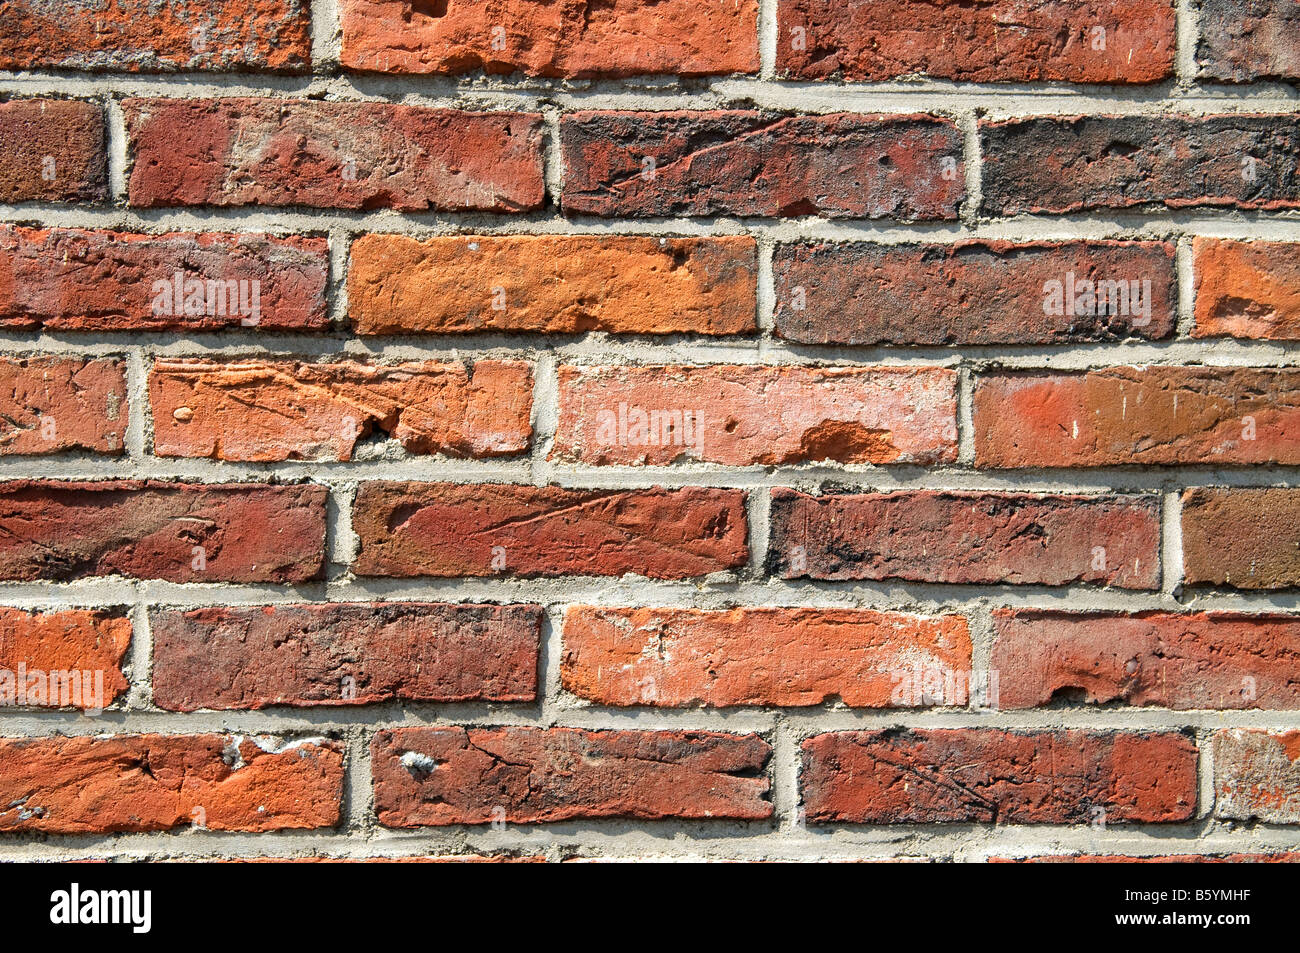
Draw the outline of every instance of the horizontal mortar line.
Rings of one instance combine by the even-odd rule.
[[[1042,241],[1127,240],[1165,240],[1202,234],[1210,237],[1300,240],[1300,210],[1258,211],[1226,208],[1177,210],[1153,205],[1132,210],[1100,210],[1057,216],[1049,215],[983,216],[973,228],[959,221],[907,222],[896,220],[706,216],[599,217],[563,214],[554,207],[518,214],[448,211],[401,212],[250,205],[226,208],[205,206],[163,208],[66,206],[37,202],[0,204],[0,222],[44,228],[92,228],[160,234],[173,231],[217,231],[324,236],[332,229],[352,235],[392,233],[420,239],[476,235],[498,237],[516,235],[714,237],[749,235],[782,243],[856,241],[887,244],[948,243],[970,240]]]
[[[452,77],[412,74],[378,74],[337,70],[330,76],[182,71],[145,75],[37,71],[0,73],[0,94],[128,97],[207,98],[244,96],[348,102],[385,102],[445,108],[537,108],[548,103],[571,109],[667,109],[762,108],[816,112],[874,112],[937,111],[943,113],[979,107],[998,114],[1027,109],[1036,112],[1142,112],[1173,107],[1185,110],[1233,112],[1295,108],[1300,90],[1288,83],[1186,85],[1171,81],[1157,84],[971,83],[921,79],[890,82],[855,82],[766,79],[739,76],[686,79],[670,75],[651,75],[614,80],[510,79],[478,76]]]

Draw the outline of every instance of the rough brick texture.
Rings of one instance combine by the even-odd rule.
[[[1300,755],[1300,732],[1272,732],[1242,729],[1230,729],[1217,732],[1213,738],[1215,817],[1236,820],[1255,820],[1276,824],[1300,824],[1300,768],[1295,764]]]
[[[950,245],[906,245],[834,244],[782,246],[776,254],[776,328],[779,336],[798,343],[867,345],[1040,344],[1114,340],[1129,337],[1164,339],[1174,330],[1177,298],[1171,244],[1139,242],[1051,243],[967,242]],[[1087,308],[1072,307],[1086,288],[1090,282],[1095,295],[1099,283],[1108,302],[1115,287],[1115,307]]]
[[[340,209],[523,211],[542,205],[541,116],[516,112],[474,113],[381,103],[284,102],[272,99],[237,98],[216,100],[129,99],[122,103],[134,159],[129,178],[129,199],[133,206],[307,206]]]
[[[1239,589],[1274,589],[1300,586],[1300,490],[1292,488],[1235,489],[1204,487],[1187,490],[1183,495],[1181,521],[1185,580],[1192,585],[1230,586]]]
[[[1061,585],[1085,582],[1131,589],[1154,589],[1160,582],[1158,506],[1153,498],[1110,496],[1053,496],[982,493],[881,493],[814,496],[782,488],[772,492],[770,557],[774,571],[786,578],[841,580],[903,579],[916,582]]]
[[[508,0],[504,3],[414,3],[409,0],[343,0],[341,6],[343,37],[342,63],[345,67],[363,71],[424,74],[504,74],[520,72],[533,76],[577,78],[669,74],[689,77],[758,71],[757,0],[705,3],[694,0],[607,0],[597,3],[583,0],[537,3],[532,0]]]
[[[1181,822],[1191,817],[1196,805],[1197,748],[1184,736],[1170,733],[1010,732],[991,729],[848,732],[818,735],[802,743],[804,804],[808,822],[911,823],[975,822],[992,823],[1138,823]]]
[[[380,604],[275,606],[158,612],[150,620],[154,644],[154,701],[161,707],[172,710],[261,708],[270,705],[355,705],[397,698],[415,701],[529,701],[535,698],[541,615],[539,607],[397,603]]]
[[[567,611],[564,623],[563,685],[574,694],[608,705],[697,706],[722,707],[748,705],[801,706],[821,704],[836,696],[852,707],[898,707],[899,673],[913,667],[968,672],[971,659],[970,635],[963,617],[928,618],[867,610],[741,609],[718,611],[659,609],[605,609],[581,605]]]
[[[18,99],[0,103],[0,201],[10,203],[33,201],[68,202],[99,202],[107,197],[107,156],[103,113],[99,104],[74,100]]]
[[[496,819],[511,823],[533,823],[581,818],[712,818],[763,819],[772,813],[765,768],[772,749],[759,736],[685,731],[588,731],[564,728],[408,728],[377,732],[372,747],[376,812],[381,823],[393,827],[486,823]]]
[[[311,31],[308,0],[115,0],[111,3],[52,4],[41,0],[9,0],[0,23],[0,69],[39,69],[159,71],[170,70],[301,71],[310,65]]]
[[[353,567],[358,574],[399,577],[616,575],[633,574],[664,579],[680,579],[743,566],[748,559],[747,524],[742,491],[698,488],[609,491],[504,485],[365,483],[357,493],[352,523],[361,546]]]
[[[125,366],[121,360],[38,357],[17,360],[0,359],[0,455],[38,455],[78,449],[114,456],[123,452],[127,412]]]
[[[927,220],[956,218],[965,189],[961,168],[961,136],[953,123],[927,116],[880,116],[843,113],[819,116],[786,116],[748,111],[591,112],[566,114],[560,128],[565,176],[562,204],[567,212],[602,216],[725,215]]]
[[[382,430],[409,452],[464,457],[510,456],[528,449],[532,382],[530,366],[519,362],[480,361],[471,369],[460,363],[417,362],[392,365],[242,362],[228,364],[187,360],[158,362],[151,371],[149,383],[153,415],[155,452],[162,456],[207,457],[224,460],[350,459],[358,441]]]
[[[1195,289],[1195,336],[1200,337],[1223,335],[1245,338],[1300,340],[1300,243],[1240,242],[1198,238],[1194,242],[1196,284]]]
[[[101,708],[114,703],[129,686],[123,670],[132,635],[132,623],[120,611],[71,609],[59,611],[33,611],[0,606],[0,703],[6,706]]]
[[[1244,82],[1265,79],[1300,79],[1300,7],[1292,0],[1199,0],[1201,37],[1197,55],[1203,77],[1230,82]]]
[[[1147,83],[1172,76],[1175,42],[1175,10],[1171,0],[984,0],[970,3],[935,3],[931,0],[899,0],[889,3],[853,0],[784,0],[778,4],[777,70],[791,78],[812,79],[834,76],[849,80],[880,81],[917,75],[974,82],[1054,80],[1087,83]]]

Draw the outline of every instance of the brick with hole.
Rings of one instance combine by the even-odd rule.
[[[995,634],[990,667],[999,673],[999,708],[1018,709],[1051,706],[1057,702],[1105,705],[1114,703],[1185,710],[1199,709],[1232,710],[1248,709],[1293,710],[1300,708],[1300,686],[1295,679],[1295,659],[1300,653],[1300,615],[1217,612],[1175,613],[1152,611],[1133,613],[998,609],[993,613]]]
[[[256,327],[268,331],[325,330],[329,325],[325,302],[330,260],[327,239],[307,237],[276,237],[258,234],[184,233],[147,234],[71,228],[40,229],[0,225],[0,328],[114,332],[128,330],[180,329],[198,331]]]
[[[1297,731],[1278,732],[1238,728],[1220,730],[1213,735],[1214,787],[1215,795],[1214,816],[1220,819],[1290,825],[1300,824],[1300,735]]]
[[[416,727],[377,731],[371,746],[375,809],[380,823],[391,828],[498,822],[525,824],[596,818],[761,820],[772,816],[766,767],[772,749],[759,735],[693,731],[589,731],[571,728],[504,727],[500,728]]]
[[[0,358],[0,456],[44,455],[68,451],[84,451],[113,456],[122,454],[128,413],[124,361],[116,359],[42,357]]]
[[[309,0],[127,0],[71,6],[35,0],[9,0],[0,24],[0,70],[58,69],[92,71],[157,72],[179,70],[302,72],[311,65],[311,21]]]
[[[662,238],[631,236],[447,236],[422,241],[401,235],[365,235],[352,243],[348,279],[348,306],[354,329],[361,334],[524,332],[577,333],[596,331],[635,334],[752,334],[756,329],[757,244],[750,237]]]
[[[853,731],[815,735],[802,743],[801,784],[804,809],[809,823],[910,824],[947,823],[1051,824],[1178,823],[1192,818],[1197,804],[1197,748],[1188,737],[1175,732],[1015,731],[968,728],[964,729]]]
[[[124,610],[93,609],[30,610],[0,606],[0,707],[73,707],[94,711],[112,705],[129,687],[123,670],[132,635],[132,625]]]
[[[1191,586],[1222,586],[1245,590],[1285,589],[1300,586],[1300,489],[1285,487],[1243,488],[1196,487],[1183,492],[1181,518],[1184,579]]]
[[[316,579],[323,573],[327,489],[321,485],[202,484],[170,483],[153,480],[109,480],[97,482],[19,480],[0,483],[0,579],[20,581],[48,580],[61,581],[113,575],[180,582],[302,583]]]
[[[383,73],[457,75],[479,73],[568,78],[606,78],[654,74],[688,77],[758,72],[758,0],[700,3],[691,0],[562,0],[546,3],[516,0],[491,5],[463,0],[342,0],[342,64],[352,70]]]
[[[427,702],[521,702],[535,699],[542,613],[539,606],[394,602],[368,604],[286,605],[159,611],[152,612],[154,702],[171,711],[257,709],[275,705],[304,706],[359,706],[392,699]]]
[[[908,691],[903,676],[912,669],[965,674],[971,670],[971,638],[965,618],[955,615],[932,617],[861,609],[741,608],[720,611],[662,608],[613,608],[574,606],[565,611],[561,679],[566,690],[602,705],[675,707],[810,706],[840,700],[849,707],[879,708],[966,704],[965,693],[927,699]]]
[[[0,202],[13,203],[29,201],[99,203],[108,197],[108,167],[105,123],[102,109],[97,103],[57,99],[15,99],[0,103]]]
[[[780,487],[772,491],[769,561],[774,572],[787,579],[850,580],[899,579],[914,582],[997,585],[1002,584],[1067,585],[1080,582],[1126,589],[1155,589],[1161,584],[1159,502],[1152,496],[913,492],[812,495]]]
[[[541,208],[545,195],[542,174],[542,118],[539,114],[511,112],[470,112],[375,102],[333,102],[255,98],[199,99],[131,99],[122,102],[133,159],[128,183],[130,205],[143,208],[178,206],[256,206],[362,210],[523,212]]]
[[[1229,336],[1249,339],[1300,340],[1300,244],[1262,241],[1242,242],[1198,237],[1193,241],[1195,278],[1195,337]]]
[[[551,457],[557,461],[601,465],[665,465],[684,462],[707,462],[731,466],[776,465],[829,461],[854,464],[950,463],[956,459],[956,373],[944,368],[758,366],[754,365],[566,366],[559,367],[559,418]]]
[[[744,491],[695,487],[675,489],[585,490],[515,485],[395,482],[361,484],[356,494],[352,523],[360,545],[352,570],[359,575],[389,577],[552,577],[568,575],[617,576],[632,574],[661,579],[681,579],[741,568],[749,561]]]
[[[1023,371],[991,372],[977,377],[973,402],[976,466],[988,468],[1281,464],[1300,464],[1300,368],[1274,368],[1149,366],[1104,368],[1090,371]]]
[[[971,241],[952,244],[908,244],[828,243],[778,246],[774,262],[776,290],[775,323],[778,336],[802,344],[885,345],[944,345],[1042,344],[1167,338],[1175,329],[1177,293],[1171,244],[1154,242],[1038,242],[1024,243]],[[1076,296],[1066,292],[1086,282],[1103,283],[1108,302],[1114,287],[1114,307],[1081,309],[1072,307]]]
[[[980,133],[983,156],[983,209],[988,215],[1057,214],[1150,207],[1211,209],[1282,210],[1300,207],[1300,131],[1291,115],[1238,114],[1200,117],[1161,115],[1042,117],[980,122]]]
[[[923,220],[955,220],[965,195],[961,133],[951,121],[923,115],[892,116],[851,114],[783,115],[750,111],[677,111],[643,112],[581,111],[567,114],[561,119],[561,146],[565,175],[561,204],[567,213],[608,217],[682,216],[798,217]]]
[[[484,360],[474,363],[425,361],[386,365],[351,362],[320,364],[264,361],[218,362],[186,359],[157,361],[148,375],[156,454],[166,457],[205,457],[230,461],[351,460],[358,443],[382,431],[409,453],[471,458],[492,458],[519,454],[528,448],[531,437],[532,371],[525,362]]]
[[[783,0],[778,5],[777,72],[791,79],[837,79],[878,82],[912,76],[924,76],[968,82],[1031,81],[1131,84],[1156,82],[1173,76],[1176,18],[1173,0],[983,0],[977,3],[936,4],[930,0],[897,0],[891,3],[853,0]]]
[[[6,766],[0,777],[0,831],[63,834],[96,834],[161,831],[192,827],[221,831],[255,832],[333,827],[340,819],[343,788],[343,746],[324,739],[289,740],[256,736],[211,734],[183,735],[146,734],[93,737],[0,738],[0,759]]]
[[[1201,76],[1207,79],[1238,83],[1266,80],[1294,80],[1300,78],[1300,6],[1292,0],[1200,0],[1200,34],[1197,56]]]

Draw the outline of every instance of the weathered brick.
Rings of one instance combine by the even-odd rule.
[[[989,863],[1103,863],[1107,864],[1160,863],[1300,863],[1300,853],[1262,854],[1250,854],[1234,853],[1220,855],[1188,854],[1149,856],[1109,855],[1063,855],[1041,856],[1017,859],[994,857],[989,858]]]
[[[581,490],[501,484],[363,483],[357,492],[352,523],[361,544],[353,569],[360,575],[404,577],[618,575],[637,574],[653,578],[679,579],[742,567],[748,561],[747,528],[743,491],[701,488],[626,490]]]
[[[487,823],[494,820],[523,824],[586,818],[619,817],[644,819],[695,818],[763,819],[772,815],[766,766],[772,748],[758,736],[684,731],[590,731],[568,728],[414,728],[378,731],[371,745],[376,813],[381,824],[391,827]]]
[[[1131,589],[1154,589],[1160,585],[1158,501],[1153,497],[970,493],[917,492],[811,495],[789,489],[772,490],[770,562],[781,577],[844,580],[902,579],[914,582],[1064,585],[1081,582]]]
[[[1254,488],[1226,489],[1202,487],[1185,491],[1182,500],[1182,538],[1184,578],[1189,585],[1223,585],[1243,589],[1274,589],[1300,586],[1300,488]]]
[[[1097,209],[1119,209],[1162,204],[1168,208],[1213,207],[1272,210],[1300,207],[1300,129],[1292,116],[1245,114],[1203,117],[1148,115],[1033,118],[981,123],[984,211],[993,215],[1076,212]]]
[[[1074,730],[1060,731],[1012,732],[993,729],[941,729],[844,732],[817,735],[803,742],[802,788],[807,820],[819,823],[929,823],[962,822],[1083,824],[1103,819],[1107,823],[1145,823],[1186,821],[1193,816],[1197,793],[1197,749],[1184,735],[1173,733],[1105,733]]]
[[[255,234],[171,233],[155,235],[64,228],[42,229],[0,226],[0,327],[86,331],[162,329],[213,330],[234,326],[259,326],[266,330],[322,330],[329,326],[325,298],[329,267],[327,240],[315,238],[280,238]],[[181,295],[175,294],[179,274]]]
[[[830,460],[841,463],[946,463],[956,459],[956,373],[944,368],[849,367],[844,368],[725,365],[673,366],[565,366],[559,367],[559,417],[552,456],[559,460],[592,464],[662,465],[686,461],[704,461],[734,466],[790,464]]]
[[[1153,242],[1026,243],[972,241],[953,244],[902,245],[852,244],[786,245],[777,250],[774,263],[777,298],[775,316],[777,335],[800,343],[865,345],[888,344],[937,345],[1041,344],[1122,339],[1129,336],[1156,339],[1167,337],[1175,327],[1177,294],[1173,264],[1173,245]],[[1107,307],[1078,309],[1074,290],[1088,287],[1103,283]]]
[[[1230,335],[1235,337],[1280,340],[1300,340],[1300,243],[1236,242],[1198,237],[1193,242],[1196,289],[1194,336],[1199,337]]]
[[[542,610],[536,606],[500,606],[390,602],[370,604],[288,605],[153,612],[150,621],[154,644],[153,681],[155,703],[168,710],[255,709],[273,705],[360,705],[391,699],[445,702],[476,700],[505,702],[535,699]]]
[[[319,577],[324,563],[326,487],[310,484],[275,486],[252,484],[176,484],[153,481],[62,482],[26,480],[0,483],[0,580],[66,580],[111,575],[185,582],[304,582]]]
[[[604,216],[820,216],[831,218],[955,219],[965,193],[961,133],[952,122],[929,116],[891,116],[840,114],[791,116],[747,111],[586,112],[569,113],[561,121],[561,140],[565,175],[562,202],[566,212]]]
[[[362,334],[513,332],[581,333],[591,331],[649,334],[687,333],[717,335],[751,333],[756,329],[757,245],[748,237],[675,238],[580,236],[439,237],[424,241],[397,235],[366,235],[352,244],[348,284],[348,306],[355,330]]]
[[[391,365],[353,363],[317,364],[257,361],[225,363],[186,359],[157,361],[149,377],[155,452],[162,456],[205,457],[226,460],[279,461],[289,459],[351,460],[356,444],[379,429],[401,443],[406,452],[464,457],[505,457],[528,449],[531,433],[532,374],[530,365],[520,362],[484,360],[470,368],[460,362],[413,362]]]
[[[129,181],[130,204],[140,207],[208,205],[219,206],[306,206],[324,208],[511,212],[538,209],[543,202],[541,115],[512,112],[467,112],[374,102],[347,103],[259,98],[234,98],[217,100],[127,99],[122,103],[134,159]]]
[[[778,6],[777,68],[781,74],[802,79],[816,79],[834,75],[847,80],[881,81],[916,75],[972,82],[1009,81],[1064,81],[1084,83],[1147,83],[1169,78],[1173,71],[1176,17],[1172,0],[981,0],[971,3],[935,3],[931,0],[893,0],[887,3],[860,0],[781,0]]]
[[[311,41],[310,4],[304,0],[123,0],[72,4],[50,3],[45,0],[9,0],[0,23],[0,70],[46,69],[160,71],[171,70],[263,70],[302,71],[310,65]]]
[[[901,613],[854,609],[762,608],[709,611],[686,609],[575,607],[568,608],[564,619],[562,681],[567,691],[605,705],[699,706],[716,707],[751,705],[794,706],[820,705],[839,697],[849,707],[912,707],[923,701],[899,693],[901,679],[915,667],[965,673],[971,668],[971,640],[966,620],[962,616],[922,617]],[[964,699],[952,698],[946,704],[964,704]]]
[[[125,365],[120,359],[32,357],[15,359],[0,358],[0,456],[49,454],[73,449],[116,455],[122,454],[127,420]]]
[[[132,636],[132,622],[120,611],[75,609],[44,611],[0,607],[0,706],[104,708],[113,703],[129,686],[122,669]]]
[[[1300,463],[1300,369],[1147,366],[1108,368],[1084,372],[1043,371],[991,373],[978,378],[973,402],[977,466],[994,468],[1204,464]]]
[[[191,826],[217,830],[254,832],[329,827],[339,821],[343,786],[343,752],[339,743],[321,740],[285,742],[270,738],[211,734],[179,736],[152,734],[99,737],[0,738],[0,805],[0,831],[76,834],[159,831]]]
[[[1300,79],[1300,6],[1293,0],[1200,0],[1200,36],[1197,56],[1201,77],[1234,82],[1245,82],[1267,79]]]
[[[376,72],[457,75],[481,71],[491,74],[523,73],[532,76],[575,78],[670,74],[689,77],[758,71],[757,0],[702,4],[691,0],[607,0],[597,3],[574,0],[540,3],[529,0],[509,0],[497,4],[430,2],[403,0],[343,0],[341,11],[343,41],[342,62],[346,68]]]
[[[39,99],[18,99],[0,103],[0,202],[11,203],[35,200],[65,202],[98,202],[107,198],[107,167],[106,134],[102,109],[94,103],[71,100]]]
[[[1096,704],[1121,703],[1177,709],[1259,709],[1292,710],[1300,708],[1300,688],[1295,679],[1295,659],[1300,653],[1300,616],[1272,614],[1138,612],[1130,615],[1110,612],[1077,613],[1010,609],[994,611],[995,638],[991,667],[999,673],[999,708],[1014,709],[1047,706],[1058,700]]]
[[[1214,763],[1215,817],[1232,820],[1253,820],[1276,824],[1300,824],[1300,767],[1296,763],[1300,756],[1300,731],[1276,732],[1245,729],[1224,729],[1214,735],[1212,745]]]

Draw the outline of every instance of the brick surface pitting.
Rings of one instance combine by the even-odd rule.
[[[1212,79],[1238,83],[1266,79],[1300,79],[1300,7],[1291,0],[1200,0],[1201,36],[1197,54],[1202,76]]]
[[[69,359],[38,357],[18,360],[0,359],[0,456],[48,454],[71,450],[82,450],[111,455],[122,454],[127,416],[125,366],[119,359]]]
[[[1281,589],[1300,586],[1300,489],[1279,487],[1262,489],[1198,487],[1186,491],[1182,497],[1182,528],[1184,573],[1188,584],[1222,586],[1251,590]]]
[[[0,201],[11,203],[32,201],[101,203],[108,195],[106,133],[102,108],[97,103],[73,100],[37,99],[17,99],[0,103]]]

